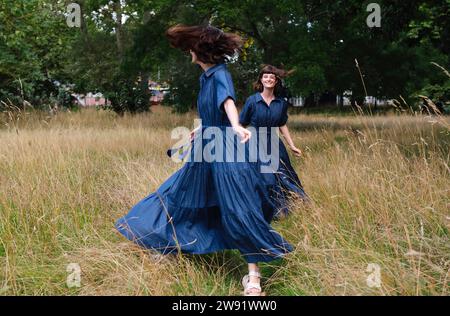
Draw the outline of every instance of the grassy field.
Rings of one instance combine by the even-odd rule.
[[[153,113],[120,117],[108,112],[89,110],[52,116],[37,113],[0,116],[0,295],[241,295],[240,279],[246,270],[245,262],[236,251],[200,256],[161,257],[145,251],[129,242],[116,232],[112,224],[135,204],[154,190],[180,166],[168,158],[164,152],[175,142],[170,137],[170,132],[176,125],[191,128],[196,114],[174,115],[164,108],[157,108]],[[292,216],[273,225],[294,245],[295,251],[282,260],[261,265],[263,274],[262,285],[268,295],[449,295],[450,246],[449,237],[450,219],[449,118],[406,115],[337,117],[316,115],[291,115],[288,125],[295,142],[305,153],[302,159],[291,158],[313,202],[308,208],[292,199]],[[66,269],[70,263],[77,263],[81,269],[81,287],[68,287],[66,281],[71,272]],[[381,279],[379,288],[367,282],[376,270],[367,270],[371,265],[379,268]]]

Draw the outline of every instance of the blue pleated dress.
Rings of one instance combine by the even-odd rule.
[[[164,254],[179,252],[194,254],[204,254],[229,249],[238,249],[248,263],[266,262],[283,257],[294,248],[269,225],[276,208],[265,185],[265,181],[255,164],[247,161],[241,162],[231,162],[217,158],[236,149],[237,142],[228,143],[225,136],[209,135],[212,127],[212,132],[229,130],[231,125],[223,108],[224,101],[228,98],[236,99],[231,77],[225,64],[216,64],[200,76],[200,90],[197,103],[199,115],[202,121],[201,133],[196,133],[188,162],[167,179],[157,190],[146,197],[133,207],[128,214],[118,220],[115,225],[119,232],[129,239],[147,248],[157,250]],[[203,152],[216,154],[216,160],[204,159],[199,162],[196,155]],[[222,145],[226,149],[218,155],[215,145]],[[215,148],[209,150],[212,142]]]
[[[268,106],[259,92],[248,98],[239,116],[240,123],[244,126],[254,126],[258,135],[266,135],[266,140],[264,150],[271,155],[271,141],[274,142],[272,136],[277,138],[279,155],[273,157],[279,158],[278,167],[272,174],[268,173],[264,173],[265,180],[271,194],[271,197],[276,206],[276,212],[273,218],[278,218],[282,213],[286,216],[289,212],[288,203],[288,194],[293,193],[305,201],[310,200],[305,192],[301,182],[297,174],[291,164],[288,153],[285,146],[271,127],[280,127],[285,125],[288,120],[288,103],[282,98],[276,97]],[[262,137],[258,137],[258,147],[261,143]],[[267,162],[264,164],[268,165],[271,163]]]

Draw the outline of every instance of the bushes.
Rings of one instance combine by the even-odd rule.
[[[129,78],[123,78],[114,81],[108,90],[104,92],[105,97],[111,101],[111,105],[106,105],[106,107],[121,115],[125,112],[137,113],[147,111],[149,108],[149,97],[150,97],[147,84],[137,81],[130,80]]]

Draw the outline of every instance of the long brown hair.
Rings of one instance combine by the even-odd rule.
[[[265,89],[261,81],[262,78],[264,74],[273,74],[276,76],[277,82],[274,89],[274,94],[277,98],[281,94],[284,88],[283,85],[282,79],[286,78],[288,76],[296,70],[294,69],[288,71],[268,64],[267,64],[262,65],[262,66],[258,76],[258,78],[256,82],[254,82],[253,87],[255,91],[261,92]]]
[[[224,62],[233,55],[240,52],[243,43],[241,38],[238,34],[224,32],[216,27],[210,26],[188,26],[179,24],[170,28],[166,31],[166,35],[171,45],[184,51],[192,50],[196,53],[198,60],[204,63],[208,63],[215,64]]]

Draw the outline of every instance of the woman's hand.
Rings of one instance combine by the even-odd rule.
[[[279,127],[281,133],[285,139],[288,145],[290,150],[293,152],[296,157],[301,157],[302,155],[302,151],[295,146],[293,141],[291,137],[287,126],[286,125],[282,125],[284,126]]]
[[[238,134],[241,139],[241,143],[244,143],[248,141],[251,137],[251,132],[247,129],[241,126],[236,126],[232,128]]]
[[[302,151],[296,147],[294,146],[296,145],[293,145],[289,147],[292,152],[293,152],[296,157],[301,157],[302,155]]]
[[[243,127],[239,124],[239,119],[238,112],[233,99],[232,98],[228,98],[224,103],[224,109],[230,122],[233,127],[233,131],[238,134],[241,139],[241,143],[245,143],[249,140],[251,136],[251,132],[247,129]]]
[[[194,129],[190,132],[190,142],[192,142],[195,136],[196,131],[199,130],[200,127],[198,127]]]

